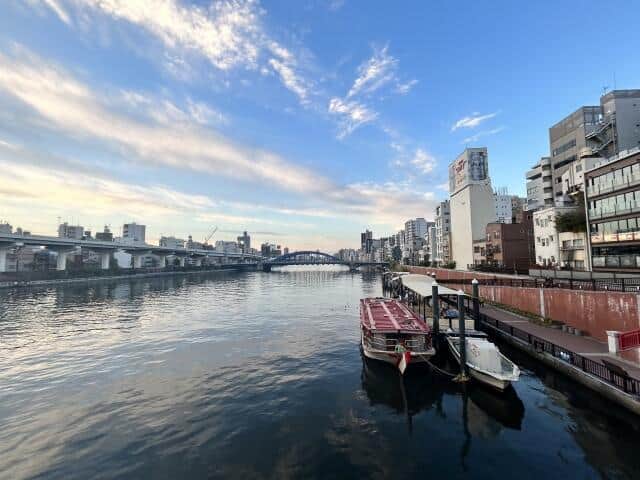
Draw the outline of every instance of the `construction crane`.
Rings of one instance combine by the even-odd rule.
[[[218,229],[217,225],[207,237],[205,237],[204,244],[205,246],[208,245],[209,240],[211,239]]]

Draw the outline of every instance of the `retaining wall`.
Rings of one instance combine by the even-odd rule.
[[[506,305],[537,316],[563,322],[601,341],[607,342],[607,330],[629,331],[640,328],[640,295],[632,293],[575,290],[551,288],[526,288],[502,286],[490,286],[480,285],[479,290],[481,298],[496,303]],[[436,272],[436,278],[445,280],[494,278],[494,276],[476,272],[469,272],[421,267],[410,267],[412,273]],[[471,293],[471,285],[447,284],[452,288],[463,288],[467,293]]]

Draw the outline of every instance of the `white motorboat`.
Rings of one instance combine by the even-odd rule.
[[[466,362],[470,376],[478,381],[488,385],[501,391],[505,390],[511,383],[519,379],[520,371],[518,367],[500,352],[496,345],[489,341],[484,332],[470,331],[466,336]],[[446,334],[446,338],[449,348],[456,360],[460,364],[460,338],[458,333],[450,330]]]

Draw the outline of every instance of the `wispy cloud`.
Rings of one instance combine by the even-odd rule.
[[[472,115],[463,117],[454,123],[451,128],[452,132],[457,130],[461,128],[474,128],[478,126],[485,121],[495,117],[499,112],[495,112],[487,114],[481,114],[475,111]]]
[[[337,115],[339,119],[339,125],[338,138],[344,138],[360,127],[375,120],[380,115],[372,105],[374,100],[371,98],[371,94],[385,87],[385,91],[403,95],[409,92],[412,87],[416,84],[417,80],[401,83],[397,75],[398,61],[388,53],[388,46],[381,48],[375,48],[372,56],[357,68],[358,75],[344,98],[334,96],[329,102],[328,110],[330,114]],[[392,83],[396,87],[391,90],[387,87]]]
[[[41,0],[44,5],[53,11],[58,18],[66,24],[69,25],[71,24],[71,19],[66,10],[62,8],[57,0]],[[32,3],[36,3],[38,0],[27,0]]]
[[[238,68],[251,70],[274,71],[284,86],[295,94],[304,105],[308,102],[309,84],[299,70],[297,61],[293,54],[269,36],[262,23],[263,12],[257,0],[223,0],[212,2],[209,8],[183,4],[177,0],[65,0],[68,5],[76,7],[84,21],[91,18],[87,13],[101,14],[117,21],[124,21],[141,28],[160,41],[166,50],[161,63],[178,78],[189,79],[193,74],[183,55],[196,55],[206,58],[211,65],[220,70],[227,71]],[[60,7],[60,0],[39,0],[47,7],[66,23],[70,23],[70,15]],[[35,4],[38,0],[30,0]]]
[[[358,68],[358,75],[347,95],[347,99],[361,93],[372,93],[391,81],[395,78],[395,72],[398,64],[397,60],[388,53],[388,45],[381,49],[375,49],[373,56]]]
[[[461,143],[467,144],[477,142],[481,138],[487,136],[494,135],[503,131],[505,129],[504,125],[496,128],[489,130],[479,132],[475,134],[464,139]]]
[[[415,166],[422,174],[426,174],[431,173],[434,169],[437,163],[435,157],[434,157],[423,149],[417,149],[410,163]]]
[[[418,82],[418,80],[414,79],[404,83],[399,83],[397,84],[395,89],[396,93],[400,94],[401,95],[405,95],[410,92],[410,91]]]
[[[377,118],[377,113],[361,103],[354,101],[348,101],[338,98],[332,98],[329,103],[329,113],[340,116],[338,138],[342,139],[350,134],[356,129],[363,125],[371,122]]]
[[[266,179],[282,189],[301,192],[333,190],[334,186],[331,182],[268,151],[245,148],[230,141],[209,129],[203,128],[198,119],[203,112],[203,108],[192,107],[179,129],[166,118],[181,118],[184,112],[177,110],[168,102],[164,102],[161,109],[149,110],[155,114],[150,120],[133,118],[117,108],[121,98],[114,99],[103,93],[97,93],[58,66],[48,63],[21,48],[13,57],[0,54],[0,88],[33,109],[52,127],[75,137],[90,137],[121,147],[127,148],[147,164],[182,168],[251,181]],[[144,102],[144,95],[130,96]]]

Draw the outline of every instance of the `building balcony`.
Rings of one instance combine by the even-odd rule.
[[[640,241],[640,231],[624,231],[626,232],[606,233],[591,233],[591,244],[610,243],[625,242],[636,241]]]
[[[561,246],[560,249],[562,251],[573,251],[584,250],[584,245],[576,246],[578,245],[569,245],[567,246]]]
[[[625,215],[640,212],[640,203],[635,202],[613,207],[613,209],[589,209],[589,219],[594,220]]]
[[[602,268],[625,269],[636,269],[640,268],[640,255],[609,255],[607,256],[593,256],[592,263],[593,268]]]
[[[639,185],[640,185],[640,174],[632,174],[616,182],[612,182],[611,184],[598,184],[591,186],[587,187],[587,193],[589,197],[593,196],[605,194]]]

